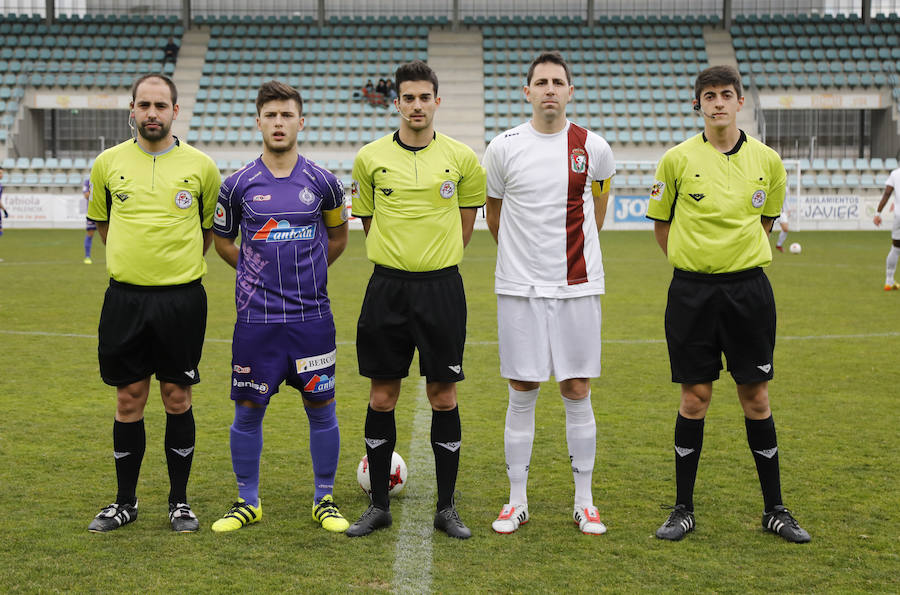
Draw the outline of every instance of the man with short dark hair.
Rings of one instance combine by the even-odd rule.
[[[164,442],[170,481],[169,518],[173,531],[194,532],[200,525],[187,502],[186,491],[194,450],[195,426],[191,404],[192,386],[200,381],[198,366],[201,356],[207,316],[206,295],[200,280],[208,269],[204,255],[212,240],[213,211],[221,180],[217,167],[209,157],[173,136],[170,128],[179,111],[175,84],[163,74],[148,74],[137,79],[133,85],[130,117],[136,136],[99,154],[91,171],[91,197],[87,217],[95,223],[106,248],[107,268],[110,278],[100,318],[98,351],[101,377],[108,384],[116,387],[117,401],[113,438],[118,491],[116,501],[103,509],[88,526],[91,532],[108,532],[137,519],[136,487],[146,442],[143,414],[149,394],[151,374],[158,378],[167,420]]]
[[[401,118],[399,130],[363,147],[356,156],[353,171],[353,215],[363,220],[368,258],[375,264],[358,322],[357,351],[360,374],[371,379],[370,398],[364,433],[371,480],[371,506],[347,531],[348,537],[363,536],[392,523],[388,491],[389,466],[396,441],[394,410],[415,349],[419,350],[420,372],[426,379],[426,392],[432,408],[431,441],[435,459],[438,502],[433,527],[461,540],[472,535],[460,519],[453,498],[458,470],[461,432],[456,383],[462,380],[466,324],[466,299],[457,266],[470,239],[477,209],[485,203],[485,177],[472,148],[434,131],[433,119],[440,102],[437,77],[428,65],[419,60],[400,66],[395,73],[399,97],[393,102]]]
[[[535,411],[541,383],[556,377],[565,411],[565,431],[575,486],[573,520],[584,535],[599,535],[607,532],[592,498],[592,480],[596,447],[596,424],[591,401],[591,378],[601,375],[601,296],[605,291],[605,279],[598,233],[604,221],[615,160],[606,140],[568,120],[565,107],[575,95],[568,64],[557,51],[540,54],[528,69],[524,94],[534,111],[531,120],[493,138],[483,157],[487,176],[487,224],[498,246],[495,283],[501,375],[508,379],[508,403],[504,431],[504,447],[510,497],[491,527],[498,533],[512,533],[529,520],[526,488],[535,432]]]
[[[676,501],[668,520],[656,531],[657,538],[678,541],[695,528],[693,492],[703,439],[704,420],[712,395],[712,382],[719,377],[724,352],[744,412],[747,439],[755,461],[764,500],[763,528],[791,542],[808,542],[811,538],[782,504],[778,450],[774,422],[769,403],[768,382],[773,378],[776,325],[774,294],[763,269],[772,262],[768,235],[785,199],[786,173],[778,153],[738,129],[736,118],[744,102],[739,74],[730,66],[713,66],[696,76],[694,106],[704,119],[704,131],[669,150],[659,162],[646,216],[654,221],[655,238],[674,269],[665,316],[665,328],[673,382],[681,383],[681,398],[675,428]]]
[[[313,519],[329,531],[344,532],[349,526],[335,504],[332,493],[339,458],[340,435],[334,400],[336,352],[335,327],[327,291],[328,266],[342,253],[348,240],[343,187],[338,177],[298,154],[297,135],[303,129],[302,98],[297,90],[277,80],[261,85],[256,100],[258,126],[263,136],[263,154],[227,178],[222,185],[215,214],[215,247],[220,256],[237,271],[235,294],[237,315],[232,345],[231,399],[235,401],[235,416],[230,431],[230,449],[240,497],[226,514],[212,525],[213,532],[230,532],[259,521],[263,513],[259,495],[259,464],[263,444],[262,423],[269,401],[283,382],[300,392],[309,424],[309,442],[314,478]],[[241,235],[240,248],[234,242]]]

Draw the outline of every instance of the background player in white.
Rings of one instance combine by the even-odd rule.
[[[886,266],[885,291],[900,290],[900,284],[895,282],[895,273],[900,255],[900,215],[895,208],[893,225],[891,235],[892,241],[892,245],[886,260]],[[888,177],[884,192],[875,213],[873,221],[876,226],[880,226],[882,221],[882,212],[891,196],[900,183],[900,168],[892,171]],[[895,197],[895,206],[898,201]]]
[[[554,376],[558,382],[566,413],[566,435],[575,483],[574,520],[584,534],[601,534],[607,531],[592,500],[591,483],[596,447],[596,426],[591,403],[590,379],[601,373],[601,317],[600,294],[604,293],[604,278],[598,234],[606,214],[610,180],[616,171],[612,152],[605,139],[566,120],[566,107],[574,93],[569,67],[558,51],[538,55],[529,68],[524,92],[533,109],[533,119],[495,137],[483,156],[487,175],[487,223],[498,245],[495,286],[498,297],[498,328],[501,375],[509,380],[509,400],[504,433],[505,454],[511,497],[492,526],[498,533],[512,533],[529,519],[526,488],[534,435],[534,418],[540,383]]]

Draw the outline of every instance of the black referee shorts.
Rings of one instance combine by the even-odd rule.
[[[168,286],[135,286],[110,280],[110,285],[106,292],[100,318],[98,351],[101,376],[104,382],[113,386],[124,386],[146,378],[155,373],[157,380],[183,385],[193,385],[200,381],[198,368],[204,340],[207,314],[207,300],[205,291],[199,280],[184,285]]]
[[[760,267],[745,271],[711,275],[684,271],[676,269],[669,289],[665,320],[665,328],[673,382],[689,384],[705,383],[718,379],[722,366],[722,352],[726,357],[728,369],[737,384],[748,384],[771,380],[773,376],[773,356],[776,332],[776,312],[773,292],[768,279]]]
[[[408,272],[376,265],[366,291],[358,323],[356,344],[360,375],[374,379],[398,379],[407,377],[415,348],[419,351],[420,374],[429,382],[457,382],[464,379],[462,366],[466,332],[466,300],[462,280],[456,266],[429,272]]]

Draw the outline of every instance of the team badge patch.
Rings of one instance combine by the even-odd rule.
[[[570,156],[571,170],[575,173],[585,173],[587,169],[587,156],[584,150],[580,148],[574,148]]]
[[[354,199],[358,198],[359,194],[359,185],[358,181],[354,180],[353,179],[351,186],[351,195],[352,199]]]
[[[310,205],[315,201],[315,197],[313,194],[308,188],[304,188],[299,194],[299,198],[302,203],[306,205]]]
[[[182,190],[177,192],[175,196],[175,203],[178,208],[183,209],[187,209],[192,205],[193,201],[193,197],[190,191]]]
[[[456,192],[456,183],[450,180],[446,180],[448,181],[443,182],[440,188],[440,194],[443,198],[448,199],[452,198]]]
[[[650,192],[650,197],[656,200],[660,200],[665,187],[665,183],[661,181],[656,180],[651,187]]]
[[[766,194],[764,190],[758,190],[752,195],[751,202],[753,207],[758,208],[762,207],[765,202],[766,198]]]
[[[214,224],[221,226],[224,226],[226,223],[226,210],[221,204],[217,203],[215,208],[214,215]]]

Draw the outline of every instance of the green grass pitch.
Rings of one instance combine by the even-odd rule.
[[[0,483],[4,498],[0,523],[0,590],[7,592],[241,592],[579,592],[900,592],[900,528],[898,446],[900,293],[881,290],[889,234],[860,232],[792,233],[788,241],[803,243],[802,255],[777,254],[768,272],[776,294],[779,324],[771,397],[778,430],[784,499],[813,538],[809,545],[791,545],[761,530],[762,500],[732,380],[727,375],[715,384],[696,490],[697,531],[680,543],[661,542],[653,536],[674,497],[672,438],[679,391],[670,383],[662,323],[670,271],[650,232],[602,232],[608,294],[604,297],[604,375],[592,383],[599,438],[593,496],[610,531],[600,538],[581,535],[571,521],[572,481],[565,444],[563,407],[553,383],[543,385],[528,492],[532,521],[513,536],[494,535],[489,526],[508,496],[502,441],[507,389],[498,372],[493,274],[495,248],[487,232],[475,232],[462,265],[470,310],[464,381],[459,387],[464,439],[456,504],[475,536],[461,543],[425,528],[424,539],[405,539],[399,527],[415,513],[430,520],[431,504],[415,497],[434,476],[410,466],[410,486],[393,503],[395,527],[358,540],[326,533],[311,520],[312,479],[306,418],[297,394],[287,389],[274,398],[265,421],[261,492],[265,515],[261,523],[233,534],[215,535],[209,528],[236,496],[227,442],[234,407],[228,397],[234,274],[212,251],[208,257],[209,322],[199,384],[193,393],[198,443],[188,495],[203,527],[197,535],[175,535],[169,530],[165,513],[168,482],[162,448],[164,417],[155,382],[146,412],[148,441],[139,487],[140,519],[108,536],[85,531],[92,516],[115,497],[111,440],[115,393],[98,379],[96,328],[106,280],[103,246],[96,240],[92,267],[81,264],[82,231],[8,230],[0,239]],[[348,250],[331,269],[329,286],[338,332],[337,400],[343,441],[335,498],[351,522],[364,510],[367,502],[356,484],[355,469],[361,455],[368,382],[357,375],[353,342],[357,315],[371,267],[365,257],[362,232],[352,232]],[[416,362],[398,405],[398,451],[411,460],[413,429],[419,389]]]

